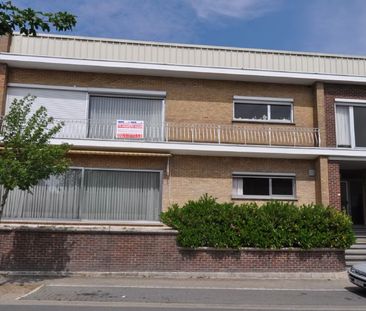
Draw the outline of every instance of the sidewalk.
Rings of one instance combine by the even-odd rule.
[[[107,278],[148,278],[171,279],[210,279],[214,280],[227,279],[237,279],[241,280],[252,279],[273,279],[296,280],[305,280],[309,279],[320,280],[330,280],[347,279],[347,271],[337,272],[308,272],[310,273],[302,272],[247,272],[243,273],[237,272],[161,272],[83,272],[47,272],[25,271],[8,272],[0,271],[0,277],[44,277],[55,278],[64,277]]]

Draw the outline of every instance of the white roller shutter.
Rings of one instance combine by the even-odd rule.
[[[32,110],[33,112],[41,106],[47,107],[48,115],[57,119],[64,119],[65,125],[60,134],[63,138],[81,138],[86,137],[88,112],[87,114],[87,102],[88,96],[87,92],[79,91],[40,89],[20,87],[9,87],[7,91],[7,98],[6,111],[8,111],[10,103],[16,98],[19,99],[27,95],[37,96],[36,97]]]

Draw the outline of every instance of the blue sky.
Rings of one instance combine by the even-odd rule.
[[[46,0],[13,0],[14,4],[23,7],[32,7],[39,10],[50,11],[69,11],[78,16],[78,24],[72,34],[79,35],[126,39],[230,46],[253,48],[317,52],[366,55],[366,0]]]

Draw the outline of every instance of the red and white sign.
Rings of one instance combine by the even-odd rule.
[[[116,125],[116,138],[125,139],[143,139],[144,137],[144,121],[128,120],[117,120]]]

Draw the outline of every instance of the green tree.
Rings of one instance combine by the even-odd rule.
[[[69,161],[66,155],[69,148],[68,144],[54,145],[50,145],[50,139],[54,137],[61,129],[64,124],[55,122],[52,117],[48,116],[47,111],[45,107],[40,107],[35,113],[31,114],[31,107],[34,101],[35,97],[27,96],[22,99],[15,99],[11,104],[8,112],[4,118],[0,130],[0,143],[3,147],[0,151],[0,185],[2,188],[0,207],[0,220],[1,220],[5,204],[7,200],[9,192],[13,190],[17,187],[22,190],[31,192],[32,189],[40,180],[49,178],[52,175],[58,175],[66,172],[69,166]]]
[[[13,5],[11,1],[0,1],[0,35],[12,34],[15,30],[19,29],[20,33],[26,35],[36,36],[37,32],[40,30],[44,32],[49,32],[53,26],[58,31],[63,31],[72,30],[76,23],[76,16],[73,15],[67,12],[60,12],[52,13],[36,11],[31,8],[21,9]]]

